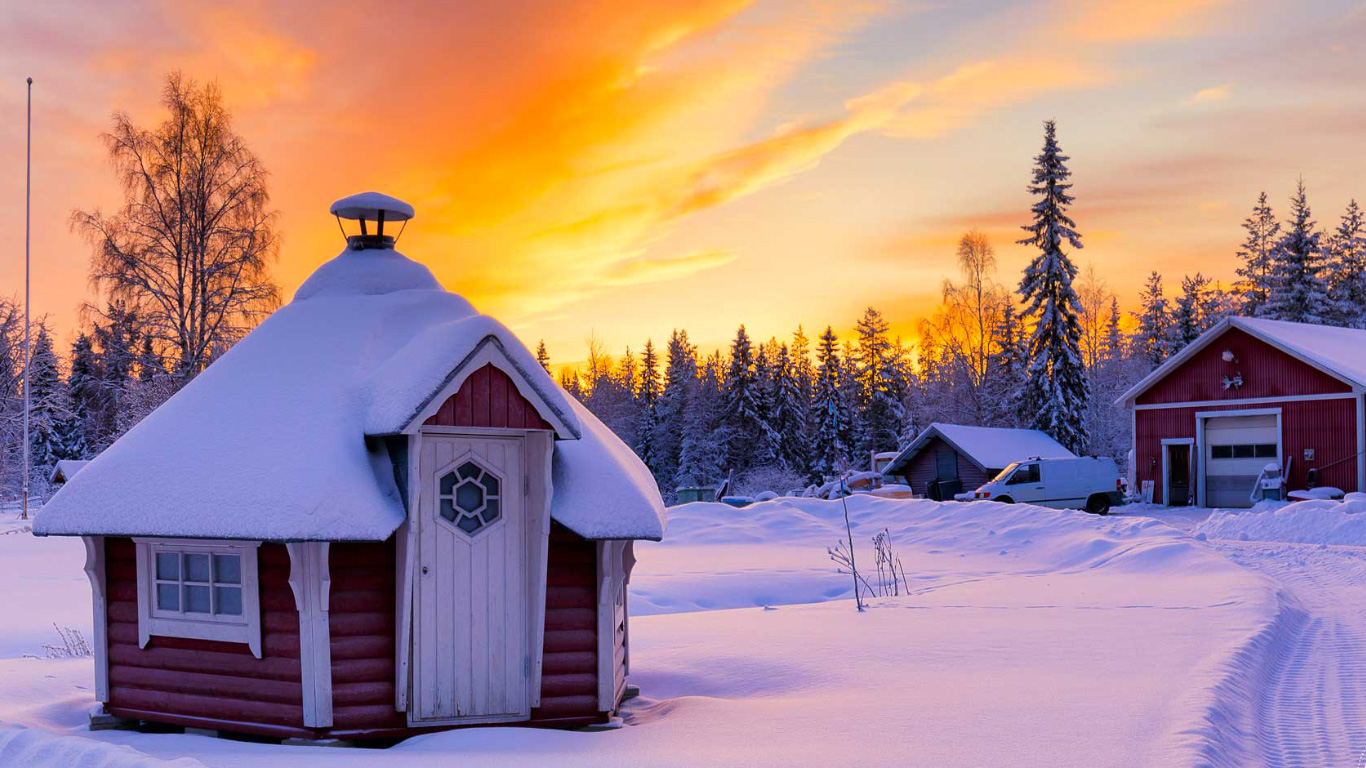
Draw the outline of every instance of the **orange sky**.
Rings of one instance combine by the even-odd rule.
[[[959,234],[974,226],[992,235],[1008,286],[1030,254],[1013,243],[1031,203],[1024,189],[1045,118],[1055,118],[1075,173],[1076,219],[1087,246],[1076,259],[1094,262],[1127,303],[1153,267],[1173,282],[1196,269],[1228,282],[1246,210],[1264,187],[1280,209],[1302,173],[1320,222],[1332,224],[1351,195],[1366,195],[1366,79],[1361,76],[1366,9],[1359,0],[1316,3],[1146,0],[922,3],[875,0],[558,0],[554,2],[124,2],[6,0],[0,19],[0,225],[0,294],[22,293],[23,77],[35,77],[34,306],[70,341],[86,286],[87,247],[66,228],[72,208],[116,208],[120,199],[98,138],[115,108],[154,122],[161,79],[171,69],[220,81],[243,134],[269,167],[285,243],[276,273],[287,294],[342,245],[327,204],[344,194],[373,188],[410,200],[419,211],[399,249],[431,266],[443,283],[514,327],[530,344],[543,337],[557,360],[579,360],[590,332],[615,351],[684,326],[704,346],[722,345],[741,321],[762,339],[797,326],[847,328],[869,303],[880,307],[903,333],[936,302]]]

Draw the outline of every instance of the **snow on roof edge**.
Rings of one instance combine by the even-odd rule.
[[[915,455],[934,437],[938,436],[982,470],[1003,468],[1005,464],[999,466],[983,463],[980,450],[974,450],[966,444],[964,430],[988,432],[1002,436],[1008,433],[1030,438],[1031,444],[1021,449],[1025,454],[1011,461],[1038,456],[1042,458],[1071,457],[1076,456],[1042,430],[1022,428],[990,427],[933,422],[927,427],[889,463],[883,474],[896,474],[904,469],[906,463]],[[1054,447],[1063,454],[1044,456],[1055,453]]]

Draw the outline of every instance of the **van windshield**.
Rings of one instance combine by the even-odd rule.
[[[1010,464],[1006,467],[992,479],[992,482],[1004,482],[1019,465],[1019,462],[1015,462]]]

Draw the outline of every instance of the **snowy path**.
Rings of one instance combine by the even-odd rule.
[[[1301,766],[1366,766],[1366,547],[1327,546],[1254,542],[1210,542],[1237,563],[1274,579],[1296,598],[1307,614],[1278,650],[1277,655],[1255,709],[1255,736],[1268,768],[1297,768]]]

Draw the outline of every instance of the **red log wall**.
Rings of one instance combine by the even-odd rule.
[[[1349,492],[1357,490],[1356,461],[1353,457],[1357,453],[1355,401],[1349,398],[1340,399],[1299,401],[1260,405],[1256,404],[1141,410],[1135,412],[1135,469],[1140,489],[1142,480],[1154,480],[1154,502],[1164,503],[1164,481],[1161,475],[1161,440],[1165,438],[1194,438],[1196,434],[1195,412],[1238,410],[1253,408],[1276,407],[1281,409],[1283,456],[1291,458],[1288,488],[1305,488],[1308,468],[1334,465],[1320,470],[1319,484],[1336,487]],[[1315,461],[1304,462],[1302,453],[1307,447],[1315,449]]]
[[[583,539],[557,523],[552,523],[548,561],[545,632],[542,675],[541,706],[532,710],[532,721],[569,725],[600,721],[602,717],[597,704],[597,567],[595,542]]]
[[[296,735],[303,722],[298,612],[288,583],[289,557],[283,544],[263,544],[258,552],[262,638],[262,659],[256,659],[245,644],[153,636],[146,648],[138,648],[138,624],[136,550],[131,538],[107,538],[106,559],[109,684],[108,710],[115,716],[194,726],[216,727],[213,722],[229,721],[233,730],[272,736]]]
[[[474,372],[464,381],[458,391],[444,402],[437,412],[423,423],[431,426],[456,426],[551,430],[551,426],[528,400],[523,397],[507,374],[490,363]]]
[[[1235,328],[1227,331],[1138,397],[1137,404],[1192,402],[1350,392],[1351,386]],[[1241,373],[1243,381],[1241,388],[1224,390],[1222,382],[1225,376],[1231,378]],[[1225,350],[1232,351],[1237,363],[1224,362],[1221,355]]]
[[[298,614],[288,582],[290,560],[283,544],[263,544],[258,551],[264,658],[255,660],[245,644],[153,637],[146,649],[138,649],[135,548],[130,538],[106,540],[110,669],[110,712],[116,716],[279,737],[332,738],[399,737],[441,728],[409,729],[405,714],[395,711],[395,543],[333,543],[329,555],[331,574],[330,615],[334,720],[332,729],[303,728]],[[597,697],[596,545],[553,523],[550,540],[541,706],[531,711],[531,724],[568,727],[603,721]]]

